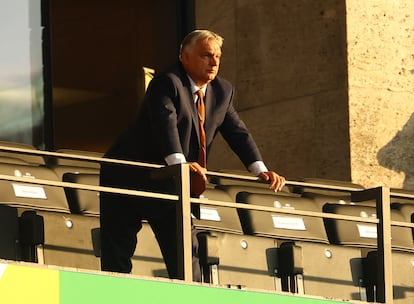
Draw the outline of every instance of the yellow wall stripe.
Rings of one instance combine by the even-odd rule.
[[[60,285],[59,287],[59,271],[41,268],[29,267],[0,263],[0,302],[10,304],[59,304],[60,301],[59,296]]]

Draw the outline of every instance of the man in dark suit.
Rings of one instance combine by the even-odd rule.
[[[198,98],[197,91],[201,90],[204,97],[205,111],[204,126],[207,155],[213,140],[217,133],[221,134],[249,171],[269,182],[269,188],[278,192],[284,185],[285,179],[274,172],[268,170],[263,162],[258,148],[251,135],[233,107],[234,88],[229,82],[217,76],[220,61],[223,38],[208,30],[196,30],[187,35],[181,44],[180,61],[165,73],[156,76],[151,82],[147,90],[142,107],[136,119],[111,147],[105,156],[111,158],[169,165],[181,163],[189,163],[191,174],[207,181],[205,165],[199,163],[200,138],[199,115],[196,104]],[[175,210],[174,205],[154,199],[131,197],[105,193],[101,193],[101,270],[129,273],[132,268],[131,260],[137,243],[136,235],[141,228],[141,220],[147,220],[151,226],[159,244],[170,278],[177,278],[177,245]],[[155,181],[151,179],[149,171],[128,166],[103,164],[101,170],[101,185],[115,187],[160,192],[172,192],[173,188],[170,182]],[[200,271],[198,266],[196,237],[193,237],[193,281],[200,281]]]

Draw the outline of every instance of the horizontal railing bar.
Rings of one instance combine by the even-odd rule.
[[[373,223],[379,223],[379,220],[375,218],[363,218],[355,216],[341,215],[330,213],[315,212],[313,211],[297,210],[287,209],[248,204],[227,202],[217,201],[213,200],[193,199],[190,200],[204,205],[211,205],[225,207],[229,207],[234,208],[268,212],[289,214],[294,215],[300,215],[320,218],[321,217],[326,218],[346,220],[351,221]]]
[[[410,228],[414,228],[414,223],[403,222],[397,221],[391,221],[391,225],[393,226],[404,227]]]
[[[31,154],[64,158],[90,161],[102,163],[111,163],[125,165],[139,166],[149,168],[161,168],[165,166],[163,165],[132,161],[123,160],[100,157],[95,157],[91,156],[58,152],[52,152],[40,150],[27,149],[21,148],[4,146],[0,145],[0,150],[8,151],[26,154]],[[290,181],[286,181],[286,185],[294,186],[307,187],[340,191],[359,191],[363,189],[357,187],[347,186],[341,186],[313,183],[294,181]],[[261,183],[266,183],[266,182],[257,177],[245,175],[211,171],[207,171],[208,176],[220,177],[245,181],[251,181]],[[391,191],[390,196],[395,197],[414,199],[414,194],[403,193]]]
[[[163,167],[163,165],[140,162],[130,161],[100,157],[95,157],[91,156],[74,154],[59,152],[54,152],[35,150],[26,149],[20,148],[0,146],[0,150],[15,152],[25,154],[32,154],[44,156],[51,156],[61,158],[84,160],[103,163],[112,163],[124,165],[128,165],[145,167],[150,168],[159,168]]]
[[[112,193],[121,194],[131,195],[144,197],[157,198],[161,199],[168,200],[178,201],[178,195],[166,194],[151,192],[142,191],[117,188],[108,187],[74,183],[68,182],[62,182],[46,180],[42,179],[38,179],[19,177],[7,175],[0,175],[0,180],[4,180],[20,182],[28,184],[46,185],[51,186],[62,187],[66,187],[84,190],[88,190],[95,191]]]
[[[191,198],[191,203],[199,203],[199,204],[242,209],[278,213],[307,216],[311,217],[335,219],[378,224],[379,220],[375,218],[363,218],[355,216],[339,215],[331,213],[325,213],[301,210],[283,209],[279,208],[248,204],[227,202],[208,199],[209,200],[203,199]],[[39,179],[35,179],[22,177],[18,177],[6,175],[0,175],[0,180],[6,180],[20,182],[28,184],[46,185],[51,186],[72,188],[76,189],[94,191],[131,195],[143,197],[159,198],[160,199],[174,201],[178,201],[178,196],[176,195],[142,191],[108,187],[74,183],[70,182],[62,182]],[[414,228],[414,223],[410,223],[395,221],[391,221],[392,225],[401,227]]]
[[[406,198],[413,199],[414,201],[414,194],[403,193],[395,192],[391,191],[390,194],[391,197],[395,197]]]
[[[131,195],[144,197],[161,198],[159,199],[178,201],[178,195],[165,194],[150,192],[107,187],[65,182],[61,182],[37,179],[30,179],[19,177],[4,175],[0,175],[0,179],[35,184],[74,188],[77,189]],[[191,198],[191,201],[208,205],[214,205],[218,206],[252,210],[274,212],[327,218],[340,219],[360,222],[379,223],[378,219],[361,218],[353,216],[347,216],[316,212],[297,210],[287,210],[270,207],[218,201]],[[26,154],[32,154],[90,161],[99,162],[104,162],[145,167],[154,169],[164,167],[163,165],[121,160],[58,152],[53,152],[2,146],[0,144],[0,150],[4,150],[9,151]],[[337,191],[361,191],[362,189],[355,187],[348,187],[304,182],[290,181],[286,181],[286,185],[336,190]],[[264,183],[266,183],[257,177],[237,174],[208,171],[207,174],[211,176]],[[414,194],[408,194],[396,192],[390,192],[392,197],[414,198]],[[414,224],[402,222],[392,221],[392,226],[409,227],[414,228]]]
[[[178,201],[178,195],[165,194],[150,192],[100,186],[91,185],[68,182],[63,182],[29,178],[4,175],[0,175],[0,180],[6,180],[20,182],[28,184],[46,185],[50,186],[74,188],[75,189],[104,192],[130,195],[163,199],[163,200]],[[363,218],[354,216],[340,215],[329,213],[324,213],[300,210],[295,210],[283,209],[272,207],[228,202],[191,198],[191,203],[199,203],[201,204],[252,210],[268,212],[281,213],[296,215],[301,215],[313,217],[319,217],[352,221],[372,223],[378,223],[379,219],[369,218]]]

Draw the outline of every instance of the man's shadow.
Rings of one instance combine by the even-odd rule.
[[[414,190],[414,114],[413,112],[410,118],[401,130],[397,132],[393,139],[379,150],[377,154],[377,158],[380,165],[397,172],[405,172],[405,178],[403,188],[406,189]]]

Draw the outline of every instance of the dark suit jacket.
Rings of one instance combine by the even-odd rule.
[[[198,117],[197,110],[191,90],[190,82],[181,64],[178,63],[165,73],[156,76],[151,82],[147,90],[142,107],[136,119],[129,127],[117,140],[104,156],[112,158],[161,164],[165,164],[164,158],[173,153],[183,153],[187,161],[197,161],[199,145],[198,132]],[[220,132],[231,148],[239,157],[246,167],[255,161],[262,159],[258,149],[251,135],[233,107],[234,90],[232,85],[227,81],[217,76],[207,87],[205,97],[206,118],[205,125],[207,148],[207,156],[216,133]],[[126,167],[106,169],[104,164],[101,175],[112,175],[103,179],[111,182],[102,183],[119,186],[123,185],[137,188],[132,184],[138,181],[131,181],[132,176],[126,173]]]

